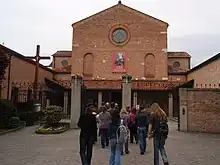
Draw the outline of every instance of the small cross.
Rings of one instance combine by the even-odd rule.
[[[121,0],[119,0],[118,3],[118,4],[122,4]]]
[[[34,86],[33,91],[34,89],[33,93],[34,91],[34,99],[36,100],[38,99],[37,96],[38,78],[39,76],[39,70],[40,60],[49,60],[50,58],[49,56],[45,57],[46,56],[42,57],[40,55],[40,45],[37,45],[36,54],[35,56],[30,56],[25,58],[30,59],[34,60],[32,59],[34,59],[36,63],[35,66],[35,73]]]

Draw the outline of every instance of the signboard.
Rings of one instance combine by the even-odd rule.
[[[113,52],[112,59],[112,71],[115,72],[125,72],[126,70],[126,64],[127,56],[125,52],[123,51],[116,51],[118,52]]]

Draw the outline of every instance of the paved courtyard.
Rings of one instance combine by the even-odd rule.
[[[80,165],[79,149],[78,140],[79,131],[71,130],[65,133],[57,135],[37,135],[33,133],[35,127],[29,127],[19,131],[0,136],[0,165]],[[169,158],[172,165],[220,165],[220,135],[201,134],[189,133],[183,133],[175,131],[177,126],[174,121],[169,123],[171,131],[166,145]],[[149,148],[148,152],[144,156],[139,155],[138,145],[134,144],[130,146],[130,154],[122,157],[123,161],[123,165],[152,165],[153,161],[152,144]],[[100,149],[100,144],[96,144],[94,148],[93,165],[108,165],[109,149]]]

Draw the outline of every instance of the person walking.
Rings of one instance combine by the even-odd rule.
[[[130,113],[129,115],[128,122],[128,126],[130,133],[130,143],[133,143],[135,139],[136,145],[138,142],[137,129],[136,114],[136,109],[134,108],[132,108]]]
[[[94,114],[93,116],[92,112],[95,110],[92,105],[89,105],[82,116],[80,116],[78,123],[78,127],[81,129],[80,134],[79,140],[80,142],[80,154],[82,165],[91,165],[92,154],[93,146],[97,133],[97,129],[96,118]]]
[[[108,134],[107,136],[108,131],[108,127],[111,120],[111,116],[109,112],[107,112],[107,108],[104,106],[103,108],[102,106],[102,111],[98,116],[99,127],[99,131],[101,138],[101,142],[102,148],[105,148],[105,146],[108,147],[109,143]]]
[[[121,123],[126,127],[127,135],[129,131],[128,126],[128,118],[129,116],[127,110],[123,108],[124,109],[121,109],[120,113]],[[130,145],[128,143],[129,139],[127,138],[123,144],[122,149],[121,155],[123,155],[124,153],[124,147],[125,149],[125,154],[130,154],[129,153],[128,145]]]
[[[137,116],[137,130],[139,142],[140,152],[141,156],[142,154],[143,156],[146,151],[147,143],[147,134],[148,122],[148,118],[147,111],[146,113],[144,107],[140,107],[140,109]]]
[[[108,136],[110,140],[110,152],[109,165],[121,165],[121,149],[123,144],[123,140],[119,140],[123,138],[118,138],[121,137],[123,135],[120,131],[120,117],[119,112],[117,109],[115,112],[114,110],[111,116],[111,121],[109,125],[108,132]]]
[[[111,102],[110,107],[107,111],[110,113],[111,116],[116,109],[115,106],[115,103],[113,102]]]
[[[165,143],[169,132],[169,128],[167,122],[167,116],[166,114],[160,107],[157,103],[153,103],[151,106],[152,114],[152,119],[150,122],[148,130],[148,136],[149,138],[153,137],[154,151],[154,165],[159,165],[159,150],[164,164],[165,165],[169,165],[167,154],[165,148]]]

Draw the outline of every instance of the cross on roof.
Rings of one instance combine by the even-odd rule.
[[[51,58],[48,56],[40,56],[40,45],[37,45],[36,54],[35,56],[30,56],[25,58],[30,59],[34,60],[33,59],[35,60],[35,65],[36,63],[35,68],[35,77],[33,86],[34,98],[36,100],[38,99],[37,96],[38,80],[39,74],[39,64],[40,60],[48,60]]]

